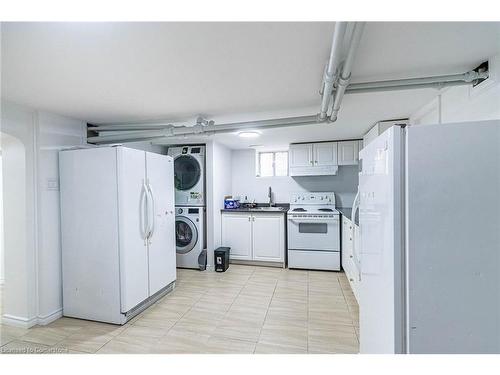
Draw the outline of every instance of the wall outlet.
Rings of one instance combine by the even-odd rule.
[[[49,191],[59,191],[59,180],[56,178],[48,178],[46,182],[46,189]]]

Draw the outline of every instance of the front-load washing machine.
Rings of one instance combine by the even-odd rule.
[[[168,155],[172,156],[174,160],[175,203],[176,205],[191,206],[205,206],[205,191],[204,187],[205,173],[205,146],[182,146],[180,147],[170,147],[168,150]]]
[[[182,207],[176,207],[176,251],[177,267],[186,268],[199,268],[199,258],[204,248],[204,207]]]

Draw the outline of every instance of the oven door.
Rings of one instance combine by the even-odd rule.
[[[288,248],[294,250],[338,251],[340,251],[340,237],[339,216],[325,218],[308,218],[304,217],[298,218],[292,217],[288,217]]]

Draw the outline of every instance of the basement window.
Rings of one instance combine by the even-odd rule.
[[[267,177],[284,176],[288,176],[288,151],[278,151],[276,152],[258,152],[256,160],[257,169],[256,174],[257,177]]]

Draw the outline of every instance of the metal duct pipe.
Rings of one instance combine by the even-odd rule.
[[[342,46],[347,25],[347,22],[336,22],[333,37],[330,57],[324,73],[324,78],[320,111],[318,119],[323,120],[327,119],[327,113],[330,102],[332,90],[334,85],[342,51]]]
[[[406,85],[399,85],[383,87],[373,87],[357,89],[352,90],[349,85],[344,94],[357,94],[379,92],[384,92],[404,90],[425,89],[425,88],[438,90],[445,87],[458,86],[470,85],[470,82],[460,81],[453,81],[455,82],[433,83],[429,83]]]
[[[89,131],[94,131],[98,132],[105,131],[133,131],[154,130],[158,130],[175,127],[174,125],[165,123],[161,124],[153,124],[145,123],[143,124],[115,124],[97,125],[89,127],[88,128]]]
[[[394,89],[407,89],[425,87],[442,87],[450,85],[465,84],[470,84],[477,80],[487,79],[489,75],[488,72],[477,72],[472,70],[462,74],[458,74],[438,76],[428,77],[379,81],[360,83],[350,83],[345,93],[367,92],[378,91],[384,91]]]
[[[342,69],[339,75],[337,88],[335,91],[333,103],[332,112],[330,116],[330,121],[336,121],[337,117],[344,94],[346,89],[349,84],[351,77],[351,73],[355,55],[359,45],[361,39],[365,24],[365,22],[356,22],[354,25],[347,56],[343,64]]]
[[[326,119],[322,121],[318,121],[317,115],[310,115],[308,116],[303,116],[265,120],[248,122],[232,123],[216,125],[203,125],[187,126],[171,127],[159,130],[143,131],[131,131],[118,134],[93,136],[87,139],[89,143],[107,144],[121,142],[144,141],[149,141],[160,138],[175,137],[191,135],[206,135],[235,132],[239,130],[260,129],[270,128],[299,126],[323,123],[327,121]]]

